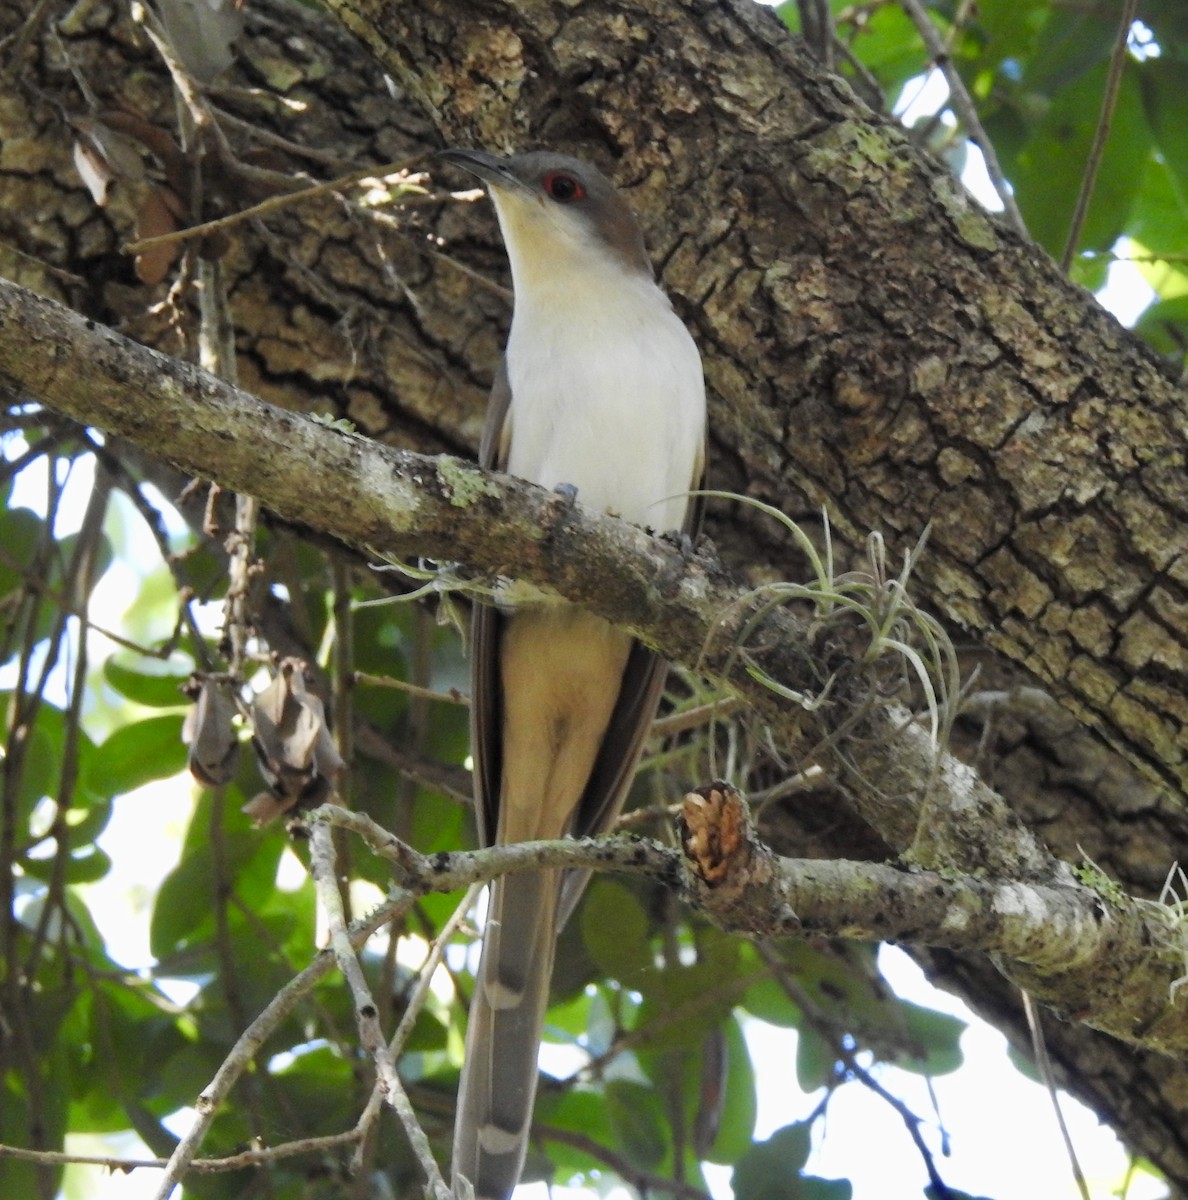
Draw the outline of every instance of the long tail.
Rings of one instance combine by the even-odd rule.
[[[503,876],[493,886],[477,984],[470,1006],[465,1063],[459,1089],[453,1159],[454,1187],[461,1176],[470,1180],[480,1200],[506,1200],[518,1182],[526,1153],[538,1075],[537,1059],[553,966],[560,871],[541,871]]]

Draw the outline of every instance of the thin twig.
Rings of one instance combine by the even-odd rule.
[[[850,81],[851,85],[868,106],[880,113],[886,106],[886,98],[877,77],[855,54],[847,42],[835,33],[834,50],[855,73]]]
[[[355,744],[360,753],[405,774],[422,786],[436,790],[444,797],[467,807],[473,803],[470,787],[469,773],[461,767],[450,767],[432,760],[421,760],[397,746],[384,734],[361,718],[354,729]]]
[[[337,1134],[299,1139],[276,1146],[245,1151],[222,1158],[195,1158],[188,1167],[192,1172],[210,1174],[241,1170],[247,1167],[264,1165],[305,1154],[321,1153],[354,1144],[358,1137],[356,1130],[352,1129]],[[59,1151],[41,1151],[0,1144],[0,1161],[6,1158],[52,1165],[93,1165],[127,1173],[139,1169],[163,1169],[169,1161],[163,1158],[139,1159],[77,1154]]]
[[[1090,1192],[1066,1123],[1060,1102],[1043,1033],[1039,1008],[1031,994],[1023,989],[1022,994],[1025,1014],[1032,1043],[1033,1058],[1050,1098],[1059,1130],[1068,1156],[1073,1177],[1083,1200],[1090,1200]]]
[[[200,87],[176,53],[167,34],[154,13],[138,0],[131,7],[133,21],[140,25],[154,46],[169,72],[176,93],[183,103],[196,130],[207,128],[212,119],[202,97]]]
[[[658,822],[673,822],[680,815],[683,806],[681,802],[670,804],[657,804],[634,809],[619,815],[612,826],[613,832],[620,833]]]
[[[670,879],[681,861],[678,851],[648,839],[573,838],[492,846],[477,851],[439,852],[428,856],[419,852],[365,814],[326,803],[308,814],[307,820],[311,827],[323,823],[348,829],[361,837],[373,853],[393,864],[401,885],[418,892],[451,891],[489,880],[508,872],[555,866],[618,870]]]
[[[58,590],[47,584],[43,578],[33,577],[31,568],[16,559],[0,544],[0,565],[23,577],[22,584],[28,591],[49,601],[65,615],[77,618],[86,632],[98,634],[117,645],[146,657],[158,658],[162,656],[158,651],[144,646],[90,620],[83,605],[74,602]],[[184,704],[184,699],[179,696],[178,705]]]
[[[787,797],[819,786],[825,777],[824,769],[818,765],[813,765],[788,777],[771,787],[748,795],[748,801],[756,817],[764,806]]]
[[[942,72],[949,87],[951,102],[968,135],[981,149],[992,184],[1003,204],[1006,216],[1013,229],[1025,239],[1028,235],[1026,227],[992,145],[982,126],[974,104],[938,32],[919,0],[900,0],[902,7],[917,29],[933,62]]]
[[[420,686],[403,679],[389,676],[382,676],[356,670],[353,674],[353,681],[358,684],[397,689],[415,697],[431,701],[465,706],[469,704],[469,698],[456,688],[452,688],[447,692],[440,692]]]
[[[331,945],[340,970],[352,992],[361,1043],[374,1062],[377,1074],[376,1088],[383,1090],[386,1101],[397,1113],[410,1144],[426,1176],[431,1191],[440,1200],[450,1200],[451,1194],[441,1175],[427,1138],[417,1119],[383,1038],[377,1008],[348,935],[337,879],[332,831],[329,825],[318,822],[311,829],[311,869],[319,897],[326,912]]]
[[[326,916],[331,947],[339,968],[351,991],[362,1045],[374,1061],[381,1085],[387,1089],[392,1086],[392,1067],[384,1052],[386,1045],[379,1022],[378,1010],[349,937],[341,895],[339,891],[333,843],[330,826],[319,823],[311,828],[311,871],[319,899]]]
[[[313,962],[280,990],[261,1013],[240,1036],[219,1067],[211,1082],[198,1097],[195,1107],[195,1120],[170,1157],[154,1200],[169,1200],[173,1190],[189,1169],[201,1144],[221,1105],[240,1076],[252,1061],[257,1051],[300,1002],[335,965],[335,956],[329,951],[322,951]],[[381,927],[399,916],[410,907],[414,898],[409,892],[397,891],[365,919],[352,926],[348,937],[352,947],[360,947]]]
[[[1066,242],[1060,261],[1061,270],[1067,272],[1074,256],[1088,212],[1108,137],[1126,63],[1129,56],[1127,50],[1129,31],[1137,15],[1138,0],[1126,0],[1111,53],[1106,84],[1094,137],[1088,156]]]
[[[822,1014],[813,998],[791,974],[786,964],[766,939],[755,942],[758,953],[770,970],[773,978],[792,1002],[799,1008],[810,1027],[828,1043],[849,1074],[892,1107],[899,1115],[922,1158],[937,1200],[947,1200],[951,1195],[936,1167],[934,1159],[920,1132],[922,1119],[901,1100],[888,1091],[864,1068],[828,1019]]]
[[[364,167],[333,180],[269,198],[257,204],[220,218],[161,235],[125,243],[122,249],[126,254],[138,254],[148,249],[168,243],[188,240],[228,228],[244,221],[263,216],[293,204],[303,202],[321,195],[341,190],[364,179],[374,177],[381,178],[406,172],[422,162],[427,155],[421,154],[397,163]]]
[[[389,214],[379,209],[372,208],[364,211],[369,221],[382,226],[418,250],[447,265],[500,299],[510,304],[512,297],[511,289],[486,276],[438,247],[433,241],[427,241],[422,237],[411,238],[408,229]],[[454,202],[478,200],[485,194],[480,188],[469,191],[452,192],[449,199]]]
[[[827,69],[832,70],[834,66],[833,53],[836,37],[832,11],[826,0],[795,0],[800,20],[801,35],[811,51]]]
[[[449,919],[437,934],[419,971],[417,982],[387,1050],[388,1057],[393,1064],[398,1060],[418,1017],[430,994],[433,977],[444,955],[446,946],[466,918],[484,885],[478,882],[470,887]],[[385,1097],[378,1081],[355,1127],[359,1140],[352,1162],[352,1170],[357,1172],[370,1130]]]
[[[710,1200],[709,1193],[694,1185],[663,1176],[641,1169],[625,1156],[612,1151],[588,1135],[578,1131],[534,1122],[532,1126],[532,1137],[573,1147],[583,1151],[615,1172],[623,1180],[636,1188],[642,1197],[654,1192],[679,1198],[679,1200]]]
[[[280,149],[289,154],[316,162],[337,171],[342,170],[347,164],[341,156],[296,142],[272,131],[238,116],[211,103],[210,110],[219,121],[246,134],[254,140]],[[207,87],[207,97],[225,94],[226,89]]]
[[[716,719],[731,715],[742,708],[742,703],[738,697],[723,695],[707,703],[685,710],[671,713],[654,721],[651,732],[655,736],[665,737],[696,728]]]
[[[51,0],[38,0],[32,11],[26,18],[18,32],[0,39],[0,52],[4,52],[8,59],[8,64],[0,75],[0,78],[9,79],[17,75],[24,67],[23,59],[24,51],[36,32],[50,6]]]

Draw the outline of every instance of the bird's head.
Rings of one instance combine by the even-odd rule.
[[[517,292],[548,282],[570,281],[576,287],[581,273],[615,271],[652,278],[652,270],[638,222],[626,201],[606,177],[593,166],[571,156],[550,152],[531,152],[503,158],[480,151],[450,149],[437,156],[470,172],[488,185],[511,262]]]

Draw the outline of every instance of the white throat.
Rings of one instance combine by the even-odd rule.
[[[578,489],[578,501],[659,531],[681,528],[689,502],[687,496],[700,462],[705,415],[704,385],[699,354],[688,332],[657,285],[639,272],[628,272],[610,254],[570,256],[552,272],[538,259],[531,270],[515,272],[516,299],[506,358],[512,396],[509,471],[550,488],[570,483]],[[575,257],[586,259],[576,271]]]

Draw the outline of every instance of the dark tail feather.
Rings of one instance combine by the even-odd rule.
[[[455,1187],[460,1177],[470,1180],[480,1200],[506,1200],[518,1182],[526,1153],[538,1075],[537,1060],[553,965],[560,872],[546,871],[519,873],[503,877],[493,885],[476,989],[471,1003],[464,1066],[458,1094],[452,1169]]]

